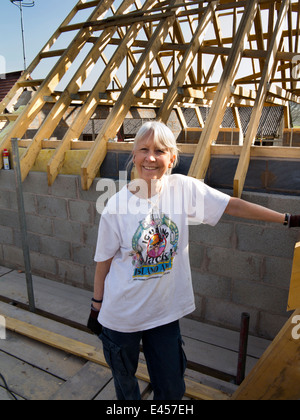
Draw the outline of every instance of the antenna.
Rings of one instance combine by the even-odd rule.
[[[23,15],[23,8],[26,7],[24,8],[34,7],[35,3],[35,1],[33,0],[10,0],[11,3],[18,7],[20,11],[21,27],[22,41],[23,49],[24,69],[25,71],[27,67],[26,62],[26,57],[25,38],[24,30]]]

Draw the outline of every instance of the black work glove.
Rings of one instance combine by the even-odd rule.
[[[289,228],[299,228],[300,226],[300,215],[291,215],[289,219],[289,223],[288,224]]]
[[[88,321],[87,326],[95,335],[99,336],[102,332],[102,327],[98,320],[99,311],[95,310],[96,309],[91,308],[91,312]]]

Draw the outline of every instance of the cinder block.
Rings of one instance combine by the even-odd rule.
[[[193,284],[194,288],[194,292],[199,295],[205,296],[209,296],[217,298],[226,300],[230,300],[231,296],[231,279],[224,277],[211,275],[206,273],[202,273],[194,271],[192,271]]]
[[[279,315],[284,315],[286,312],[287,303],[288,299],[288,291],[264,284],[246,280],[242,279],[234,279],[233,282],[232,299],[234,303],[242,305],[246,305],[257,309],[275,313]]]
[[[201,269],[204,263],[205,255],[205,246],[200,244],[194,243],[190,243],[189,250],[190,265],[194,268]]]
[[[62,197],[66,197],[69,199],[78,199],[79,192],[78,191],[78,181],[79,181],[78,177],[74,176],[64,175],[59,175],[56,179],[54,183],[51,187],[51,193],[53,196]]]
[[[13,170],[6,171],[2,170],[0,173],[0,190],[7,191],[14,191],[16,188],[15,174]]]
[[[26,214],[27,229],[29,233],[30,232],[37,233],[37,234],[49,236],[53,236],[52,221],[52,220],[46,217],[43,217],[30,214]]]
[[[295,243],[297,242],[298,234],[297,230],[289,230],[284,227],[278,227],[274,226],[270,227],[264,227],[253,225],[240,224],[236,226],[236,232],[238,240],[238,249],[242,251],[250,252],[259,254],[289,258],[293,257]]]
[[[82,265],[87,266],[94,263],[95,248],[94,247],[78,245],[77,244],[73,244],[72,248],[73,252],[73,261],[77,263]]]
[[[83,243],[90,246],[95,247],[97,242],[98,232],[98,226],[94,225],[90,226],[91,225],[84,225],[82,226],[83,236]]]
[[[41,236],[28,232],[27,233],[27,243],[29,247],[29,250],[32,251],[39,252],[40,250],[40,240]],[[22,249],[22,239],[21,232],[16,230],[14,232],[14,243],[18,248]]]
[[[37,196],[37,200],[38,214],[43,215],[41,216],[55,217],[63,219],[67,219],[68,217],[67,206],[67,200],[50,196]]]
[[[5,265],[10,267],[13,268],[24,267],[24,261],[22,249],[16,247],[14,246],[7,245],[3,246],[3,259],[5,263]]]
[[[9,209],[10,207],[10,193],[7,191],[0,190],[0,209],[4,208],[5,209]]]
[[[229,328],[240,330],[241,320],[241,316],[244,311],[250,314],[250,333],[254,334],[258,333],[256,327],[259,316],[259,311],[253,307],[253,308],[244,304],[240,305],[230,301],[226,301],[208,297],[206,300],[206,305],[205,320],[212,323]]]
[[[67,261],[59,260],[57,261],[58,267],[58,276],[62,281],[66,283],[75,285],[79,287],[84,287],[84,267],[80,265],[76,264],[72,261]]]
[[[68,220],[56,219],[54,219],[53,222],[54,232],[54,236],[57,238],[66,240],[69,242],[76,243],[80,243],[82,242],[81,233],[81,227],[80,223],[76,222],[72,222]]]
[[[222,247],[227,248],[232,248],[234,239],[234,223],[229,223],[219,222],[217,226],[214,227],[207,225],[190,226],[190,242],[199,242],[204,243],[207,245]]]
[[[78,201],[70,200],[68,204],[69,204],[70,218],[71,220],[87,224],[93,224],[94,220],[94,212],[92,204],[90,202]]]
[[[271,257],[269,256],[264,259],[262,276],[262,280],[266,283],[281,288],[289,289],[292,270],[293,259],[289,259],[276,257]]]
[[[45,195],[50,195],[50,190],[48,184],[47,175],[46,173],[38,172],[29,172],[28,176],[27,177],[23,183],[23,189],[24,193],[38,194]]]
[[[1,226],[0,227],[0,243],[3,244],[8,244],[13,245],[14,243],[13,233],[13,229],[9,227]]]
[[[57,258],[46,255],[39,253],[31,252],[30,255],[32,271],[36,274],[39,274],[43,276],[51,274],[51,275],[55,275],[57,274],[56,263],[56,259]]]
[[[0,212],[0,225],[19,229],[19,217],[17,211],[8,210],[4,209],[1,209]]]
[[[262,337],[273,340],[276,337],[291,315],[291,313],[288,313],[280,315],[275,314],[271,312],[270,313],[266,311],[262,311],[260,314],[257,334]]]
[[[207,254],[208,262],[207,267],[207,271],[211,274],[229,277],[230,278],[248,279],[258,281],[260,281],[261,273],[261,266],[264,259],[258,255],[237,251],[233,252],[231,249],[213,247],[215,248],[207,248]]]
[[[42,254],[49,255],[55,257],[59,259],[64,259],[68,260],[71,258],[70,243],[56,238],[41,236],[40,239],[40,251]]]

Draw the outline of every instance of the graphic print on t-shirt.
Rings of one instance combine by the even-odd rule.
[[[138,280],[142,281],[161,277],[171,271],[173,266],[173,262],[177,252],[179,236],[179,231],[177,225],[173,222],[164,214],[151,214],[141,221],[132,241],[133,253],[132,253],[134,269],[133,280]]]

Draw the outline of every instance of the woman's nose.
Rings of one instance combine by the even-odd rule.
[[[147,156],[147,159],[151,162],[155,162],[156,160],[155,155],[154,154],[150,152]]]

